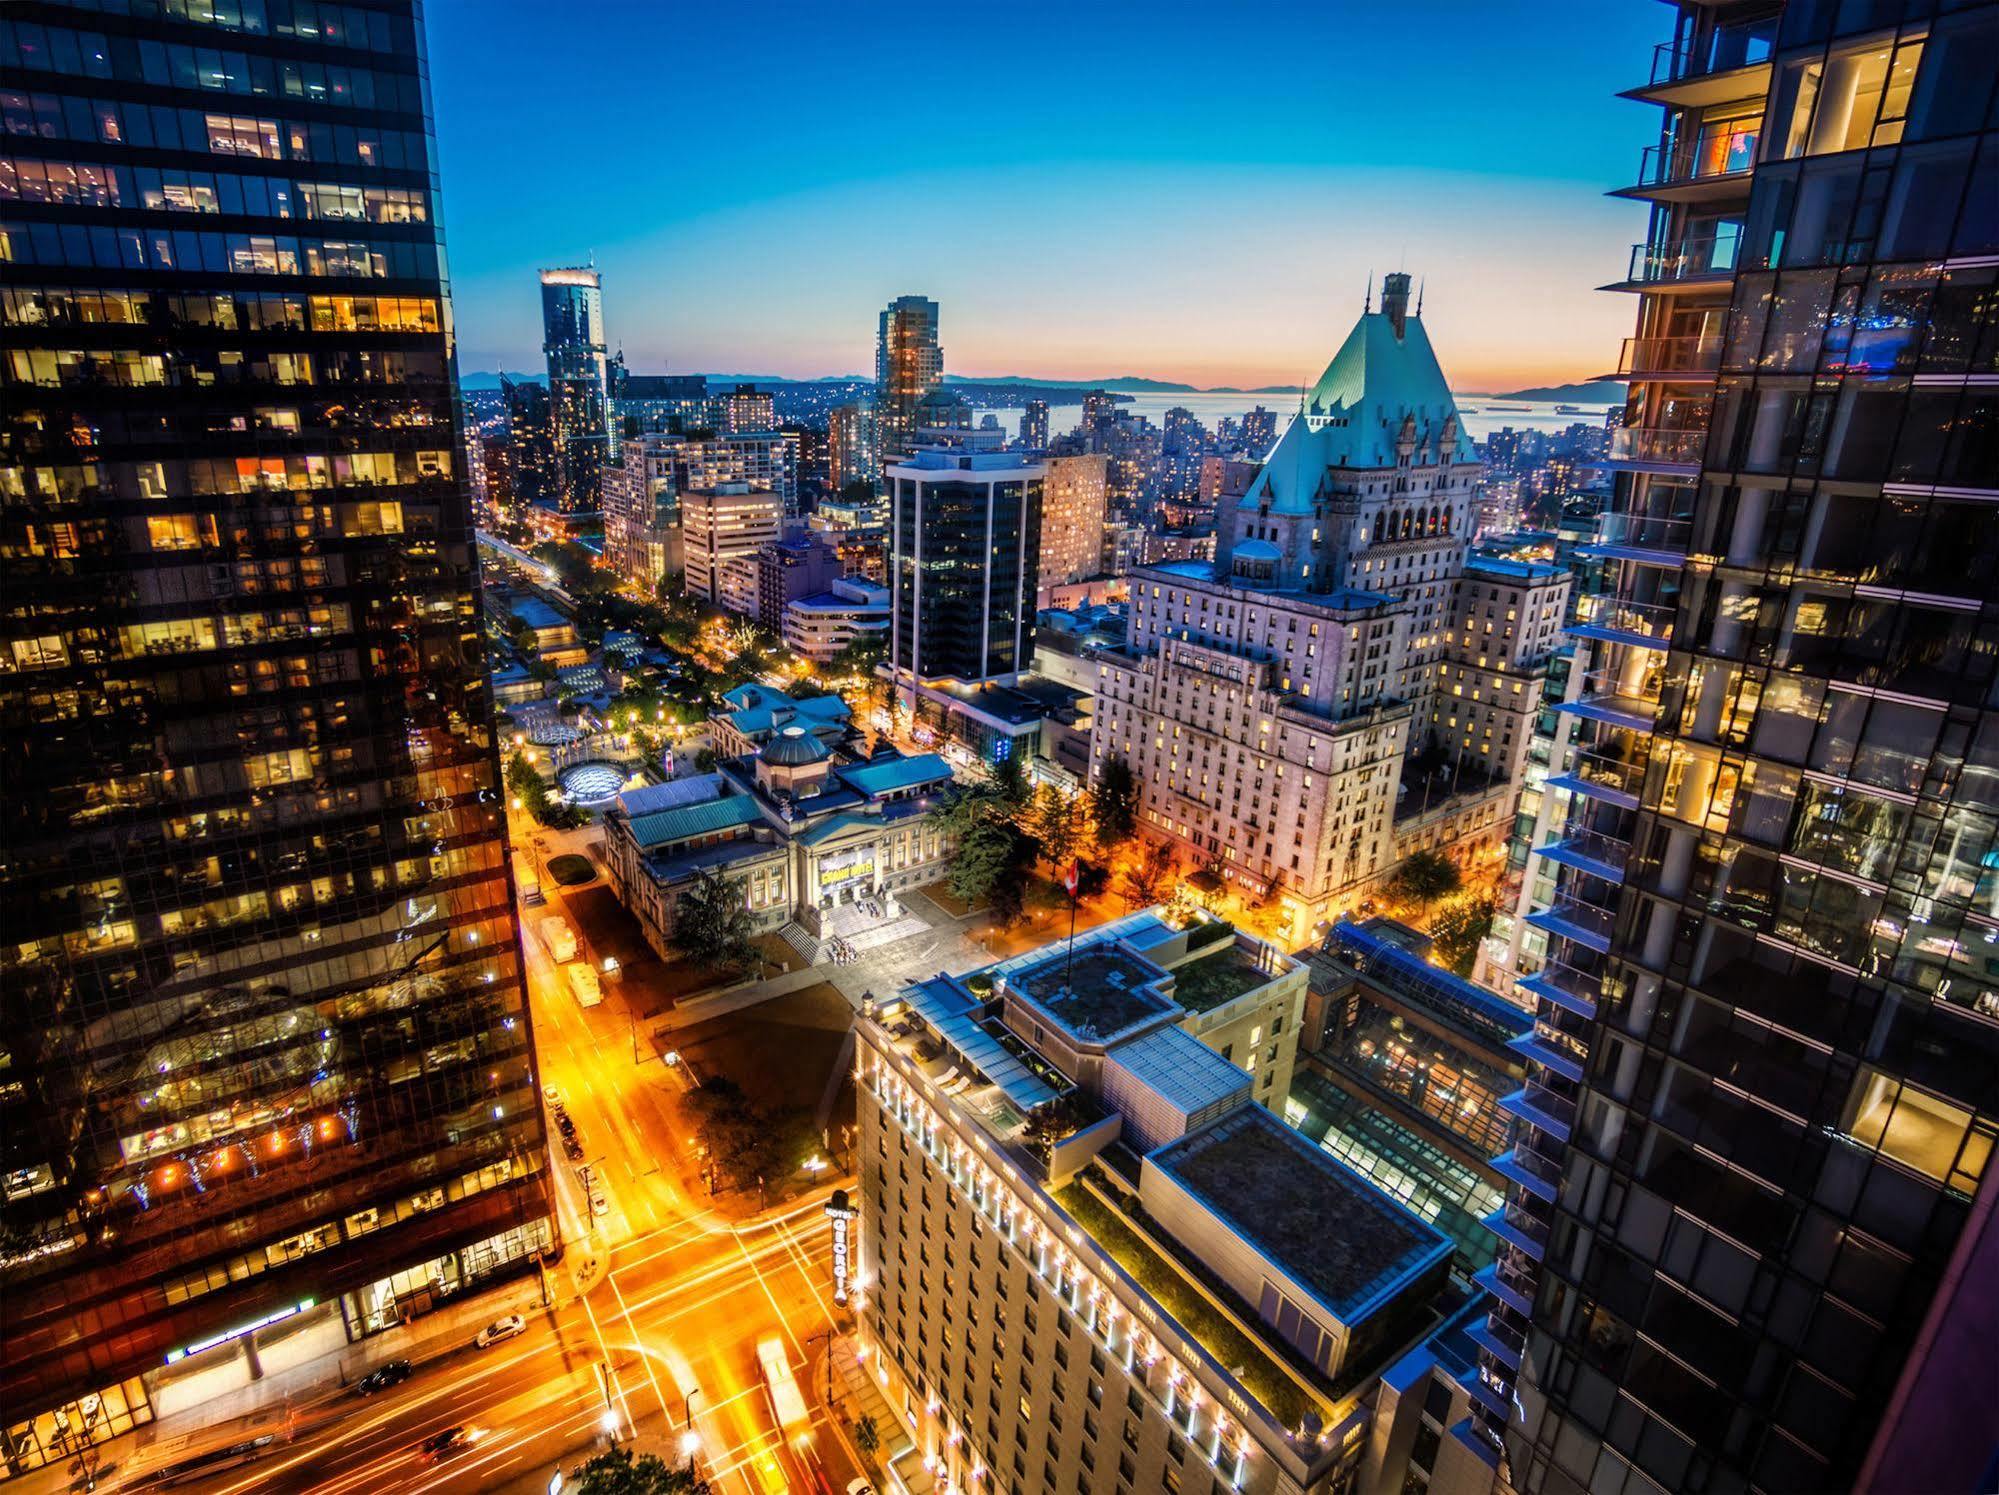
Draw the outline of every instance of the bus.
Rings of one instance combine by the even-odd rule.
[[[111,1487],[120,1493],[168,1489],[244,1467],[267,1453],[281,1440],[277,1432],[269,1432],[249,1436],[233,1435],[233,1440],[192,1453],[186,1451],[185,1444],[191,1440],[172,1440],[178,1447],[157,1444],[152,1452],[159,1462],[141,1458],[140,1467],[121,1469]]]
[[[783,1338],[773,1335],[760,1341],[757,1347],[758,1360],[771,1401],[776,1422],[785,1439],[797,1443],[809,1442],[811,1433],[810,1415],[801,1391],[791,1369]]]

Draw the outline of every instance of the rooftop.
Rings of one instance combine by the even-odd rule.
[[[755,823],[763,818],[762,810],[754,799],[746,795],[732,795],[728,797],[638,815],[631,819],[631,833],[639,848],[648,849]]]
[[[1247,1099],[1252,1077],[1185,1030],[1177,1026],[1158,1029],[1115,1047],[1108,1058],[1186,1115],[1192,1115],[1203,1108],[1236,1097]]]
[[[1022,992],[1078,1039],[1104,1041],[1136,1025],[1175,1011],[1175,1005],[1153,986],[1165,975],[1161,968],[1106,940],[1070,949],[1064,944],[1044,948],[1033,962],[1006,973],[1010,988]]]
[[[1275,980],[1280,973],[1264,969],[1231,941],[1222,948],[1174,968],[1174,998],[1180,1005],[1197,1014],[1209,1012],[1225,1005],[1248,992]]]
[[[837,776],[854,790],[871,797],[934,783],[948,782],[953,775],[949,764],[938,754],[923,754],[906,757],[873,761],[856,767],[836,769]]]
[[[1449,1241],[1259,1106],[1251,1105],[1148,1156],[1147,1165],[1160,1168],[1294,1280],[1312,1292],[1343,1323],[1357,1322],[1412,1276],[1451,1251]]]

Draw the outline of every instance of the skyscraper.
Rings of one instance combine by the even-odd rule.
[[[885,464],[908,453],[918,422],[918,405],[942,382],[943,356],[939,341],[939,309],[936,302],[921,296],[902,296],[891,302],[880,316],[877,351],[875,409],[877,459]]]
[[[1045,473],[1038,586],[1039,605],[1048,606],[1052,588],[1100,573],[1107,500],[1106,458],[1096,453],[1044,458]]]
[[[1522,1125],[1501,1167],[1511,1179],[1478,1384],[1484,1427],[1523,1492],[1830,1490],[1853,1486],[1885,1406],[1901,1405],[1910,1351],[1989,1168],[1999,1117],[1999,917],[1991,868],[1999,803],[1999,716],[1994,712],[1999,480],[1999,131],[1993,127],[1999,8],[1799,4],[1682,5],[1637,96],[1664,108],[1664,125],[1624,195],[1652,203],[1651,227],[1618,288],[1638,293],[1638,325],[1621,367],[1633,381],[1598,548],[1611,566],[1577,623],[1574,754],[1554,785],[1571,795],[1553,902],[1529,917],[1551,935],[1525,1087],[1505,1103]],[[1990,1388],[1989,1340],[1957,1372]],[[1942,1436],[1990,1442],[1989,1398],[1980,1420]]]
[[[559,268],[539,272],[550,407],[557,476],[558,505],[565,513],[591,509],[598,503],[598,474],[606,459],[609,437],[607,354],[599,272],[588,268]]]
[[[851,483],[861,480],[879,486],[880,467],[875,455],[872,406],[864,401],[837,406],[828,415],[828,461],[832,493],[837,496]]]
[[[913,691],[925,680],[943,678],[964,682],[1007,679],[1025,669],[1032,652],[1044,471],[1041,462],[1015,453],[925,449],[889,467],[892,613],[890,659],[898,686]]]
[[[1,1067],[0,1396],[10,1470],[47,1463],[60,1425],[117,1433],[150,1419],[162,1380],[192,1370],[176,1400],[256,1374],[244,1335],[285,1335],[288,1356],[337,1347],[530,1262],[551,1244],[549,1182],[508,871],[439,229],[423,37],[414,0],[308,8],[275,0],[260,5],[36,4],[0,16],[9,154],[54,178],[98,185],[8,204],[0,257],[8,386],[0,410],[0,771]],[[26,99],[45,123],[24,133],[12,117]]]
[[[1050,413],[1048,404],[1045,400],[1034,399],[1026,402],[1023,408],[1020,426],[1020,445],[1027,450],[1038,451],[1047,449],[1050,433]]]

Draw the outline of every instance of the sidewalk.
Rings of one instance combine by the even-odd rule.
[[[852,1457],[881,1494],[907,1491],[909,1495],[929,1495],[934,1482],[921,1465],[912,1436],[891,1405],[880,1383],[858,1356],[853,1335],[837,1335],[832,1341],[834,1398],[830,1413],[843,1442],[852,1450],[852,1427],[864,1416],[873,1420],[879,1441],[873,1460],[876,1472],[869,1471],[855,1452]]]
[[[340,1392],[383,1362],[406,1358],[418,1364],[468,1346],[480,1328],[509,1312],[532,1318],[543,1310],[538,1274],[531,1274],[458,1299],[410,1323],[392,1328],[209,1398],[197,1405],[159,1418],[127,1434],[95,1444],[103,1467],[127,1460],[161,1442],[197,1433],[212,1433],[232,1422],[268,1422],[276,1415],[289,1416],[294,1405]],[[5,1481],[7,1495],[67,1495],[83,1486],[72,1459],[60,1461]],[[549,1274],[557,1305],[564,1301],[567,1272],[559,1267]]]

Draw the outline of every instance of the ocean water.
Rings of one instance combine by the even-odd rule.
[[[1277,412],[1280,434],[1298,408],[1298,392],[1285,395],[1154,393],[1133,394],[1120,408],[1150,418],[1155,425],[1163,425],[1166,410],[1180,406],[1189,410],[1212,432],[1223,417],[1239,417],[1258,404]],[[1559,414],[1554,403],[1496,402],[1460,395],[1458,400],[1468,432],[1479,442],[1504,426],[1555,433],[1574,423],[1601,424],[1607,407],[1583,406],[1584,414]],[[1051,434],[1073,431],[1080,422],[1081,405],[1052,406],[1050,413]],[[1017,433],[1020,414],[1018,409],[991,411],[1010,435]]]

